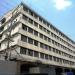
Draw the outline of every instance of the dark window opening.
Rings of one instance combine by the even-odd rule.
[[[26,27],[23,23],[22,25],[22,29],[26,31],[27,31],[27,25]]]
[[[27,21],[28,19],[28,17],[27,16],[23,15],[23,19]]]
[[[49,49],[51,52],[51,47],[49,45]]]
[[[31,11],[29,11],[29,13],[32,17],[33,16],[33,12]]]
[[[0,39],[2,39],[2,34],[0,34]]]
[[[0,49],[1,47],[1,42],[0,44]]]
[[[28,39],[28,43],[33,44],[33,39],[29,38]]]
[[[39,21],[42,22],[42,18],[39,17]]]
[[[34,22],[34,24],[37,28],[38,27],[38,23],[36,22]]]
[[[42,43],[40,43],[40,47],[43,48],[44,48],[44,44]]]
[[[46,28],[42,28],[44,29],[42,30],[46,32]]]
[[[40,33],[39,35],[41,39],[42,38],[43,40],[43,34]]]
[[[23,10],[27,12],[28,12],[28,8],[27,7],[23,7]]]
[[[52,56],[50,55],[49,54],[49,59],[52,60]]]
[[[47,51],[48,50],[48,46],[46,45],[44,45],[44,47]]]
[[[51,31],[47,30],[47,33],[50,34],[50,32]]]
[[[51,40],[52,39],[48,38],[48,42],[51,42]]]
[[[53,57],[54,61],[56,61],[56,57]]]
[[[40,58],[44,59],[44,54],[42,53],[40,53]]]
[[[39,53],[36,51],[34,51],[34,57],[39,57]]]
[[[29,23],[33,24],[33,20],[29,18]]]
[[[46,53],[45,55],[45,59],[48,59],[48,55]]]
[[[34,35],[37,36],[38,36],[38,32],[34,30]]]
[[[0,32],[3,31],[4,27],[2,27],[4,26],[0,27]]]
[[[7,18],[3,18],[1,21],[1,24],[5,23],[6,19]]]
[[[39,28],[42,30],[43,27],[40,25],[39,24]]]
[[[22,47],[20,49],[20,53],[22,54],[26,54],[27,49]]]
[[[28,54],[29,56],[33,56],[33,50],[28,49]]]
[[[33,29],[32,28],[28,28],[28,32],[33,34]]]
[[[38,16],[37,13],[36,15],[35,13],[34,16],[37,20]]]
[[[21,35],[21,41],[27,42],[27,36]]]
[[[37,46],[38,46],[38,41],[34,40],[34,45]]]
[[[45,36],[44,35],[44,40],[48,41],[47,40],[47,37]]]

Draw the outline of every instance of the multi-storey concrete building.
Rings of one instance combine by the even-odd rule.
[[[63,33],[55,27],[49,22],[39,15],[29,7],[26,5],[22,3],[14,9],[9,12],[3,16],[0,23],[1,23],[0,30],[0,51],[1,53],[8,52],[8,54],[10,58],[16,58],[17,62],[19,62],[18,68],[18,72],[25,73],[44,73],[53,75],[57,75],[61,73],[66,72],[74,71],[75,67],[75,42],[73,41]],[[7,37],[7,36],[10,32],[11,30],[11,37],[9,35],[10,41],[9,41]],[[8,43],[9,45],[9,49],[7,49]],[[11,41],[12,38],[13,41]]]

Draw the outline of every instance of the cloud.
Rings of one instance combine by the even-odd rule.
[[[68,0],[55,0],[53,1],[54,3],[54,7],[55,5],[56,9],[61,10],[65,9],[73,4],[72,3],[72,2]]]

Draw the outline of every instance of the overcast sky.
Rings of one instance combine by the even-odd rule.
[[[34,10],[39,14],[41,15],[55,26],[67,35],[72,39],[75,40],[75,0],[0,0],[0,16],[2,16],[3,15],[11,9],[15,7],[17,5],[22,1],[23,2],[33,9]]]

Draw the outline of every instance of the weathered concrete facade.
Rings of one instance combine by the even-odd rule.
[[[0,59],[0,75],[13,75],[17,74],[17,66],[18,66],[16,62],[10,61],[11,62],[7,61],[1,61]]]
[[[50,23],[44,19],[31,9],[27,6],[25,4],[21,3],[21,4],[11,11],[9,12],[5,15],[3,17],[0,24],[1,24],[0,27],[0,52],[4,52],[7,48],[8,43],[6,42],[8,42],[7,38],[7,34],[9,34],[10,27],[11,25],[11,36],[13,37],[9,37],[14,41],[10,41],[9,43],[10,49],[8,50],[8,54],[10,57],[11,58],[15,58],[19,61],[21,61],[25,63],[26,65],[28,61],[29,63],[30,61],[31,65],[28,70],[29,74],[31,72],[40,72],[38,73],[44,72],[42,73],[47,72],[49,74],[53,75],[57,74],[55,73],[55,69],[57,66],[63,68],[73,69],[71,70],[75,69],[75,42],[73,41],[63,33],[55,27]],[[40,67],[37,65],[33,64],[33,66],[32,67],[32,63],[37,63],[37,62],[41,63],[41,65],[43,64],[48,66],[46,67]],[[22,64],[19,65],[19,69],[20,71],[20,67]]]

